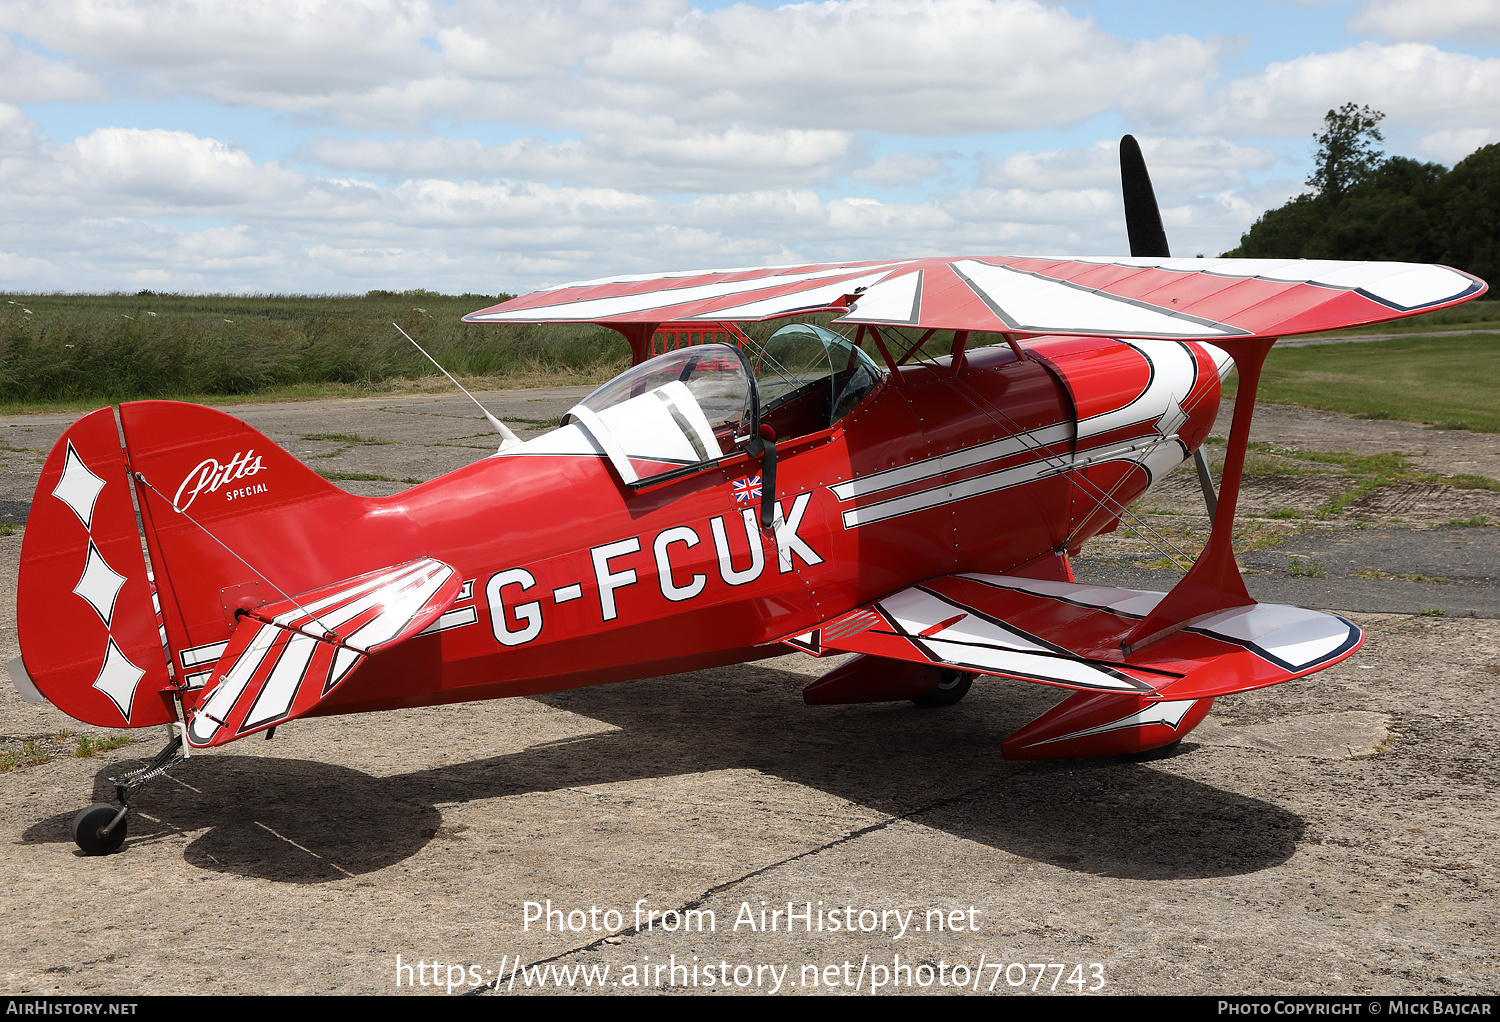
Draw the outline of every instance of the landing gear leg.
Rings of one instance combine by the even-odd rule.
[[[185,757],[182,753],[183,738],[180,732],[172,738],[151,763],[122,774],[119,778],[110,778],[120,804],[118,808],[105,803],[97,803],[82,810],[74,817],[72,832],[75,842],[85,855],[106,855],[119,850],[127,836],[128,796],[137,788],[161,775]]]

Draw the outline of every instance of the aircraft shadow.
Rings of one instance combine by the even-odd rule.
[[[444,821],[436,805],[727,769],[758,770],[1012,854],[1095,875],[1143,879],[1205,878],[1255,872],[1288,859],[1304,829],[1303,819],[1275,805],[1120,759],[1010,763],[1000,757],[1000,739],[1056,701],[1061,693],[1029,685],[981,680],[963,704],[940,710],[921,710],[907,703],[807,708],[799,699],[806,676],[755,665],[548,694],[537,701],[618,726],[618,730],[528,748],[520,752],[386,777],[316,761],[220,754],[199,756],[173,769],[179,783],[157,780],[136,794],[130,821],[130,844],[204,830],[188,844],[184,857],[199,868],[289,883],[320,883],[383,869],[415,854],[439,833]],[[22,836],[25,841],[70,841],[71,812],[37,823]],[[96,781],[95,800],[109,801],[112,791],[102,771]]]

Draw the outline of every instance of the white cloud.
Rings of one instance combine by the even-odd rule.
[[[429,139],[413,142],[318,138],[307,147],[306,156],[330,168],[405,177],[441,177],[453,179],[509,177],[572,184],[609,182],[614,187],[659,192],[696,192],[804,185],[828,177],[854,141],[851,133],[813,130],[752,130],[734,127],[715,132],[683,131],[662,117],[634,125],[618,122],[615,133],[556,143],[528,137],[498,146],[487,146],[474,139]]]
[[[1229,134],[1308,134],[1321,125],[1324,113],[1351,101],[1386,112],[1385,128],[1409,127],[1426,131],[1500,122],[1500,59],[1444,51],[1432,45],[1409,43],[1388,46],[1368,42],[1333,53],[1315,54],[1269,65],[1264,71],[1232,82],[1216,96],[1218,110],[1211,116],[1212,130]]]
[[[895,186],[912,185],[923,179],[943,174],[948,168],[942,159],[931,153],[890,153],[851,173],[854,179],[882,186]]]
[[[1244,184],[1246,170],[1264,170],[1275,164],[1275,155],[1269,148],[1241,145],[1222,138],[1204,137],[1172,138],[1138,137],[1154,187],[1159,196],[1174,192],[1219,191]],[[1102,188],[1119,190],[1120,182],[1118,142],[1111,139],[1086,147],[1036,152],[1023,151],[981,165],[980,184],[1041,190],[1064,188]]]
[[[26,158],[37,152],[40,145],[37,126],[33,120],[17,107],[4,103],[0,103],[0,157],[16,156]]]
[[[621,34],[652,30],[667,31],[692,10],[686,0],[554,0],[545,4],[517,0],[462,0],[433,9],[433,17],[445,23],[433,33],[448,66],[467,77],[490,79],[548,78],[581,62],[608,54]]]
[[[1057,189],[1042,191],[1013,188],[1004,189],[978,188],[955,195],[944,202],[944,207],[959,223],[1075,224],[1081,226],[1091,223],[1100,225],[1117,220],[1123,224],[1123,208],[1118,189]]]
[[[923,137],[1068,125],[1115,108],[1169,118],[1200,107],[1206,82],[1215,73],[1219,44],[1186,36],[1127,42],[1060,8],[1029,0],[845,0],[767,8],[741,4],[706,12],[688,8],[684,0],[438,3],[434,0],[248,0],[230,5],[173,0],[13,0],[0,6],[8,30],[147,94],[202,96],[226,104],[317,115],[345,125],[398,127],[440,118],[560,123],[600,131],[622,111],[671,117],[679,124],[895,132]]]
[[[1226,41],[1207,37],[1120,38],[1058,3],[1029,0],[851,0],[699,10],[684,0],[247,0],[0,0],[0,189],[0,270],[34,286],[357,291],[384,286],[493,291],[629,270],[955,252],[1117,252],[1125,248],[1115,140],[1008,154],[1003,132],[1087,125],[1094,139],[1119,119],[1139,129],[1174,252],[1222,252],[1263,211],[1302,189],[1290,179],[1258,184],[1277,157],[1249,139],[1290,137],[1306,150],[1326,111],[1351,100],[1386,111],[1389,139],[1448,163],[1500,135],[1500,60],[1446,51],[1429,43],[1441,33],[1486,39],[1495,5],[1429,4],[1418,21],[1406,0],[1371,0],[1349,23],[1382,40],[1319,53],[1315,44],[1210,92]],[[14,104],[98,100],[129,95],[136,103],[74,132],[81,112],[65,111],[68,137],[50,138]],[[188,110],[193,118],[231,107],[286,115],[231,120],[237,131],[261,132],[238,145],[210,118],[188,132],[155,111]],[[954,169],[978,162],[973,188],[958,183]]]
[[[1349,32],[1395,41],[1429,42],[1448,37],[1472,44],[1493,45],[1500,43],[1500,5],[1492,0],[1374,0],[1349,17],[1346,23]]]
[[[1433,132],[1418,138],[1416,145],[1417,152],[1428,158],[1451,166],[1485,145],[1500,142],[1500,126],[1490,126]]]
[[[691,265],[735,264],[970,251],[1111,251],[1120,208],[1115,190],[1048,191],[981,189],[914,203],[879,203],[859,196],[825,199],[809,189],[744,190],[670,201],[612,188],[558,187],[520,180],[463,181],[415,178],[393,186],[313,175],[255,161],[231,144],[182,132],[102,128],[68,145],[37,139],[28,121],[12,112],[0,120],[12,154],[0,164],[0,182],[11,200],[0,212],[6,224],[0,260],[15,270],[11,286],[212,290],[360,291],[377,285],[491,292],[613,272]],[[222,223],[188,231],[151,222],[207,217]]]
[[[844,0],[773,8],[740,5],[678,19],[669,29],[654,27],[621,34],[607,53],[584,64],[619,101],[636,108],[673,109],[684,119],[719,119],[878,131],[925,137],[1069,125],[1116,106],[1149,108],[1161,115],[1200,102],[1204,82],[1214,72],[1219,45],[1183,36],[1127,43],[1062,9],[1026,0],[952,0],[943,4],[911,0]]]
[[[61,181],[67,188],[134,199],[136,208],[156,208],[201,213],[278,201],[305,188],[305,176],[274,166],[256,166],[244,151],[233,144],[180,131],[100,128],[58,151],[58,157],[65,162]],[[65,154],[69,148],[76,156],[70,160]]]
[[[52,60],[18,46],[9,36],[0,34],[0,102],[45,102],[61,100],[84,101],[97,101],[105,99],[107,94],[101,83],[94,77],[79,71],[65,62]]]
[[[358,127],[410,128],[437,116],[489,121],[550,117],[568,104],[580,60],[607,52],[614,37],[640,25],[667,24],[687,12],[686,0],[561,0],[549,3],[507,0],[240,0],[231,4],[182,0],[3,0],[0,20],[9,32],[49,50],[70,55],[80,65],[115,82],[118,91],[149,96],[193,95],[229,105],[312,115]]]
[[[262,103],[276,96],[304,99],[355,89],[371,89],[393,77],[408,76],[437,61],[435,55],[418,44],[430,25],[429,5],[421,0],[241,0],[235,3],[196,3],[189,0],[13,0],[0,5],[0,15],[9,30],[54,51],[75,54],[80,61],[111,70],[133,70],[163,90],[180,89],[232,102],[255,98]]]

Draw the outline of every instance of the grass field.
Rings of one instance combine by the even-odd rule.
[[[463,325],[460,317],[499,300],[495,296],[373,292],[365,297],[312,296],[12,295],[0,299],[0,407],[8,411],[105,403],[144,397],[215,398],[252,395],[261,399],[400,388],[437,372],[390,324],[396,321],[456,375],[510,386],[559,382],[602,382],[628,364],[628,348],[614,331],[594,326]]]
[[[1500,334],[1475,334],[1450,337],[1416,337],[1359,343],[1317,345],[1274,350],[1269,354],[1259,389],[1260,400],[1345,412],[1367,418],[1422,422],[1441,428],[1500,432]],[[1235,394],[1235,379],[1229,379],[1225,388],[1226,397]]]

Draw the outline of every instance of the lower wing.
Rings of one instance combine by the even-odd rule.
[[[1079,693],[1005,740],[1007,757],[1098,755],[1154,748],[1180,738],[1204,716],[1211,698],[1277,684],[1325,668],[1350,656],[1364,640],[1360,629],[1343,617],[1294,607],[1256,604],[1219,611],[1189,621],[1170,634],[1128,653],[1123,646],[1131,630],[1156,607],[1165,594],[1067,582],[965,573],[929,580],[830,620],[818,628],[783,641],[814,656],[847,651],[912,664],[999,676],[1062,687]],[[826,677],[839,691],[815,692],[820,682],[809,687],[809,702],[865,702],[859,688],[876,683],[878,671],[841,669]],[[887,687],[876,698],[894,698]]]

